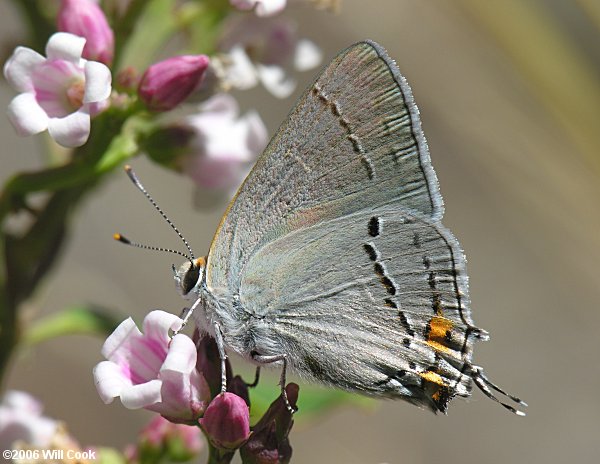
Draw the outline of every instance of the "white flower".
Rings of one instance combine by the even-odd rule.
[[[292,94],[296,87],[296,82],[287,72],[291,70],[304,71],[312,69],[320,64],[322,57],[320,49],[310,39],[298,39],[295,24],[283,18],[265,19],[248,16],[235,18],[225,25],[224,38],[218,47],[226,52],[224,59],[215,63],[217,71],[226,86],[245,90],[253,87],[260,83],[271,93],[278,98],[286,98]]]
[[[18,46],[4,66],[4,75],[8,82],[20,93],[10,103],[8,109],[8,117],[19,135],[25,136],[39,133],[47,129],[56,142],[67,147],[81,146],[87,141],[90,131],[90,117],[106,107],[111,91],[111,71],[102,63],[86,60],[81,58],[86,39],[67,33],[60,32],[51,36],[46,47],[46,58],[31,49]]]
[[[257,156],[265,147],[268,140],[267,130],[259,115],[253,111],[239,118],[239,108],[235,99],[227,94],[217,94],[202,105],[199,113],[186,118],[185,125],[195,133],[189,145],[190,154],[184,158],[183,165],[184,170],[195,182],[200,188],[228,192],[236,188],[247,173],[251,164]]]
[[[256,16],[262,17],[271,16],[277,14],[285,9],[287,0],[230,0],[230,4],[241,10],[250,10],[254,9]]]
[[[3,450],[14,448],[14,443],[20,441],[31,445],[43,447],[50,444],[57,429],[57,422],[49,418],[42,415],[42,404],[32,396],[27,393],[20,391],[8,391],[4,396],[2,403],[0,405],[0,448]]]
[[[178,422],[193,422],[201,416],[210,398],[209,388],[204,378],[196,369],[196,345],[187,335],[181,334],[176,335],[171,339],[168,331],[181,329],[182,320],[175,315],[155,309],[146,316],[143,323],[144,333],[140,332],[131,318],[124,320],[107,339],[102,347],[102,354],[108,360],[99,363],[93,370],[96,387],[101,398],[106,403],[110,403],[116,397],[120,397],[122,403],[126,408],[133,409],[145,408],[159,413],[170,420]]]

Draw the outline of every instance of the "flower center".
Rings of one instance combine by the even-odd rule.
[[[82,105],[85,92],[85,83],[82,79],[77,79],[67,88],[66,93],[67,99],[70,105],[74,110],[78,110]]]
[[[62,118],[75,111],[79,110],[82,105],[85,92],[85,75],[82,68],[71,62],[64,60],[57,59],[55,60],[48,60],[36,68],[32,74],[32,80],[37,102],[47,114],[50,118]]]

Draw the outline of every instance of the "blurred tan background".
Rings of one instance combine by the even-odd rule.
[[[484,366],[492,379],[530,403],[527,418],[513,416],[475,390],[471,401],[452,401],[448,417],[436,416],[400,402],[381,402],[374,411],[351,408],[337,410],[318,423],[300,425],[292,432],[293,463],[530,463],[597,462],[600,449],[600,345],[600,290],[600,3],[593,0],[420,0],[346,0],[338,17],[295,3],[285,14],[298,19],[301,32],[323,46],[325,61],[354,41],[369,37],[384,45],[410,83],[417,102],[446,205],[445,224],[455,233],[467,253],[474,320],[493,335],[490,342],[476,346],[474,361]],[[81,301],[103,304],[140,318],[150,309],[163,308],[178,312],[184,305],[172,286],[171,257],[121,247],[110,238],[116,230],[145,243],[178,246],[177,238],[123,175],[116,175],[84,203],[73,225],[71,241],[58,268],[28,308],[33,318]],[[104,407],[95,391],[90,370],[100,359],[101,339],[73,337],[47,343],[21,356],[8,379],[7,387],[27,390],[45,401],[47,414],[64,420],[83,444],[121,446],[133,439],[150,414],[125,410],[119,403]],[[143,181],[198,251],[206,250],[225,205],[209,213],[192,209],[192,186],[188,181],[140,159],[133,163]],[[0,181],[16,170],[39,167],[41,139],[18,139],[6,120],[0,120]],[[277,101],[260,90],[243,96],[242,106],[259,110],[272,134],[293,104],[293,99]],[[0,40],[16,42],[21,33],[15,12],[5,3],[0,5]],[[0,108],[5,108],[14,93],[5,85],[0,86]],[[307,72],[304,84],[314,76]]]

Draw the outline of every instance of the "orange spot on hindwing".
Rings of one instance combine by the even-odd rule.
[[[453,322],[451,320],[438,316],[434,316],[429,322],[427,326],[427,338],[426,343],[436,350],[446,353],[451,351],[447,345],[450,332],[453,326]]]

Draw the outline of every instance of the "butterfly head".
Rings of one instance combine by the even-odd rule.
[[[203,256],[197,259],[185,261],[177,270],[173,264],[174,277],[178,291],[185,298],[196,297],[203,280],[206,260]]]

